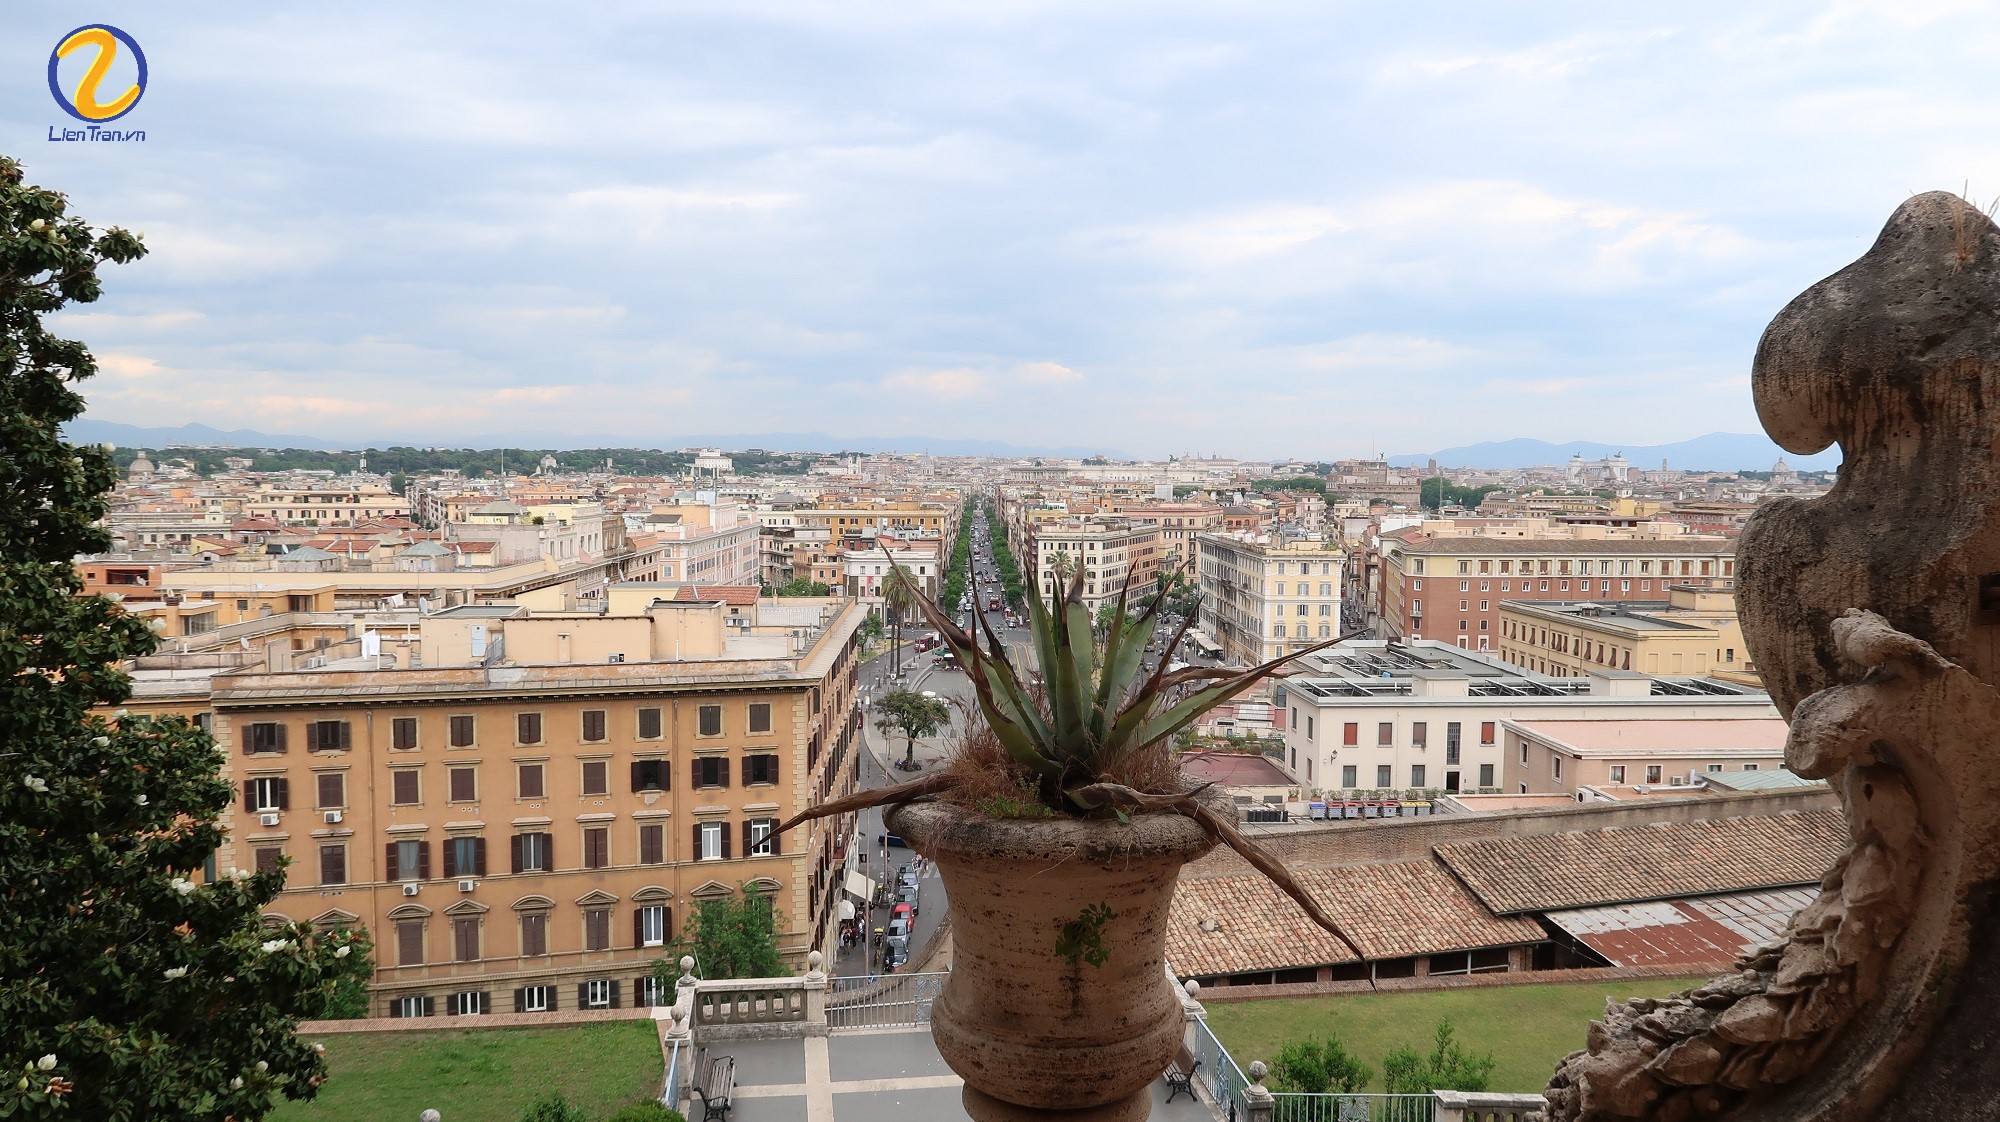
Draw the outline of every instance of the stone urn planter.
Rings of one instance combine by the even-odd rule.
[[[931,1012],[932,1033],[941,1056],[965,1081],[965,1109],[983,1122],[1056,1116],[1083,1120],[1144,1119],[1150,1111],[1150,1085],[1174,1059],[1186,1028],[1179,998],[1163,968],[1170,903],[1180,868],[1216,845],[1196,821],[1177,813],[1135,814],[1129,821],[1061,818],[996,820],[946,803],[911,803],[889,811],[887,825],[940,867],[954,916],[952,972]]]

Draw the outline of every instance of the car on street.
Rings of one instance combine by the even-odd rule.
[[[898,903],[892,911],[892,924],[901,921],[905,931],[913,929],[914,919],[914,910],[910,905]]]
[[[909,953],[906,940],[891,940],[883,951],[882,973],[894,973],[908,963]]]

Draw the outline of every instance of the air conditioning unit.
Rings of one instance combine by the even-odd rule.
[[[262,827],[275,827],[279,825],[281,819],[279,813],[264,813],[259,815],[259,822]]]
[[[626,661],[626,657],[624,653],[620,652],[615,652],[608,655],[608,662],[613,663],[622,663]]]
[[[343,812],[339,810],[329,810],[324,813],[323,819],[326,824],[340,824],[343,820]]]
[[[407,883],[402,886],[402,894],[407,897],[413,897],[419,894],[420,889],[420,885],[413,883]]]
[[[458,881],[458,890],[462,893],[469,893],[474,891],[477,886],[477,881],[469,879],[462,879]]]

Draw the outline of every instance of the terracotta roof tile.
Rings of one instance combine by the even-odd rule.
[[[1825,810],[1683,822],[1664,822],[1580,832],[1439,844],[1432,850],[1484,904],[1500,915],[1808,884],[1819,880],[1847,846],[1846,821],[1838,810]]]
[[[1547,936],[1534,920],[1494,916],[1439,864],[1429,861],[1293,871],[1305,888],[1371,960],[1540,942]],[[1297,904],[1259,874],[1182,880],[1177,887],[1169,922],[1166,954],[1180,975],[1217,975],[1355,962],[1355,956],[1303,914]],[[1212,919],[1220,926],[1216,932],[1202,932],[1200,922]]]

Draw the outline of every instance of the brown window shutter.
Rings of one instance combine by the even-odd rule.
[[[418,843],[418,879],[427,880],[431,878],[430,867],[430,843],[427,839]]]
[[[673,940],[672,917],[671,906],[663,906],[663,915],[662,930],[664,938],[669,941]]]
[[[276,750],[281,753],[286,752],[288,743],[288,726],[282,723],[278,723],[275,728],[275,740]]]
[[[255,797],[254,780],[244,780],[243,785],[243,796],[242,805],[245,812],[254,812],[255,808]]]
[[[351,748],[351,722],[339,722],[339,748],[345,750]]]
[[[635,761],[630,765],[631,791],[637,792],[642,790],[642,762]]]
[[[634,924],[634,948],[640,948],[644,946],[643,929],[644,908],[635,908],[633,912]]]
[[[779,766],[780,756],[773,754],[765,757],[765,780],[772,783],[779,783]]]
[[[720,787],[730,787],[730,761],[724,757],[717,760],[720,780]]]
[[[486,839],[482,836],[474,839],[473,851],[474,867],[471,871],[474,876],[485,876],[487,872],[487,848]]]
[[[726,824],[720,832],[721,846],[721,857],[724,859],[731,859],[732,855],[731,850],[731,832],[727,829]]]
[[[279,777],[276,784],[277,810],[289,810],[289,778]]]
[[[692,828],[693,832],[692,838],[693,844],[690,855],[690,859],[699,859],[704,856],[701,848],[702,838],[702,827],[700,823],[695,823]]]
[[[435,996],[425,996],[423,1000],[424,1015],[427,1017],[435,1015]]]
[[[690,772],[690,789],[698,789],[701,785],[701,768],[703,761],[699,758],[689,760]]]
[[[398,856],[398,842],[391,841],[386,844],[385,873],[385,879],[392,881],[400,879],[400,872]]]
[[[612,980],[609,984],[609,1008],[617,1008],[620,1006],[620,982],[616,980]]]
[[[740,825],[743,856],[747,858],[753,855],[753,846],[751,830],[752,826],[751,821],[746,819]]]
[[[510,838],[510,849],[511,871],[518,874],[523,871],[523,837],[517,833]]]
[[[451,839],[447,839],[443,846],[443,873],[445,878],[450,879],[457,877],[459,873],[456,864],[455,855],[456,847]]]
[[[541,834],[543,849],[545,857],[543,868],[547,871],[554,871],[557,867],[553,854],[553,835],[549,833]]]
[[[307,722],[306,727],[306,749],[313,752],[319,748],[319,722]]]
[[[526,1011],[526,987],[521,987],[514,990],[514,1012],[521,1013]]]
[[[577,1009],[583,1009],[587,1008],[588,996],[588,983],[580,983],[577,984]]]
[[[771,855],[780,855],[782,851],[782,843],[781,836],[775,831],[779,821],[775,819],[766,820],[770,832],[766,835]]]

